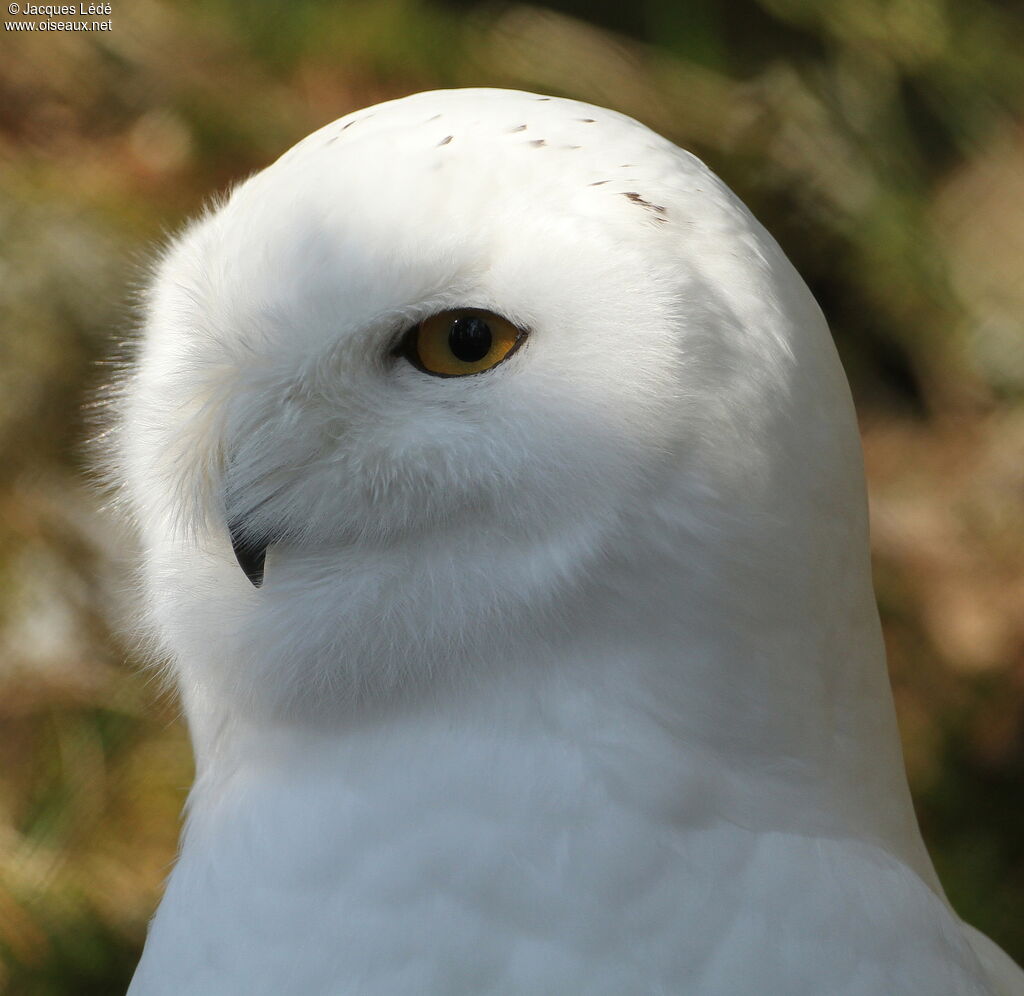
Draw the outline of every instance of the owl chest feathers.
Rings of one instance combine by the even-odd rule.
[[[651,731],[607,728],[581,695],[540,703],[534,691],[515,693],[505,686],[499,700],[461,720],[457,708],[364,725],[346,732],[278,730],[235,739],[232,751],[211,755],[194,788],[183,850],[154,926],[132,993],[468,993],[581,992],[593,993],[878,992],[883,991],[980,993],[969,952],[944,902],[906,865],[869,843],[744,826],[721,817],[714,782],[735,776],[700,764],[673,766],[673,786],[644,746],[654,744]],[[919,946],[910,951],[891,939],[908,916],[921,926]]]

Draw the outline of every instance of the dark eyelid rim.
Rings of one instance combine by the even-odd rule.
[[[486,309],[469,306],[445,309],[425,317],[403,331],[388,354],[393,357],[406,359],[415,369],[430,376],[445,379],[458,379],[477,376],[491,372],[506,362],[522,345],[529,336],[530,330],[521,328],[504,316]],[[513,345],[502,359],[489,368],[469,374],[455,374],[439,373],[425,368],[419,361],[413,345],[413,336],[423,323],[441,313],[469,311],[492,315],[506,322],[517,331],[517,337]]]

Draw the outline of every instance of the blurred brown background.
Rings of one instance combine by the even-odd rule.
[[[0,991],[16,994],[103,994],[123,992],[173,854],[192,764],[176,707],[142,670],[130,636],[111,632],[129,582],[126,541],[85,481],[86,404],[107,375],[103,360],[134,321],[132,300],[154,246],[212,193],[272,160],[307,132],[367,103],[437,86],[499,85],[567,95],[622,109],[698,153],[738,191],[788,251],[826,309],[853,384],[861,418],[871,491],[876,579],[910,774],[924,832],[953,903],[965,917],[1024,959],[1024,44],[1024,11],[1000,0],[648,0],[527,6],[412,0],[213,0],[203,3],[113,2],[109,33],[3,32],[0,52]]]

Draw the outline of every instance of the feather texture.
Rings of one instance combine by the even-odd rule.
[[[183,845],[133,985],[132,994],[784,993],[788,994],[1024,994],[1021,971],[949,909],[921,841],[906,786],[870,577],[863,470],[849,390],[819,308],[772,238],[704,164],[628,118],[587,104],[510,91],[464,90],[420,94],[353,114],[314,133],[187,229],[164,253],[148,299],[145,330],[123,391],[113,448],[142,537],[148,613],[186,707],[198,762]],[[430,377],[395,351],[409,325],[455,307],[494,311],[530,335],[495,369],[466,377]]]

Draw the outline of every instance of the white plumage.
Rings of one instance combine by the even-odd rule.
[[[182,847],[131,990],[135,996],[298,994],[950,994],[1024,994],[1020,970],[950,910],[921,841],[906,787],[870,579],[861,455],[847,386],[819,308],[774,241],[706,166],[631,119],[581,103],[510,91],[462,90],[420,94],[355,113],[314,133],[189,228],[165,253],[148,300],[145,331],[122,400],[117,452],[141,534],[150,617],[185,703],[199,766]],[[465,307],[501,316],[526,335],[503,363],[471,376],[432,376],[396,348],[422,319]]]

